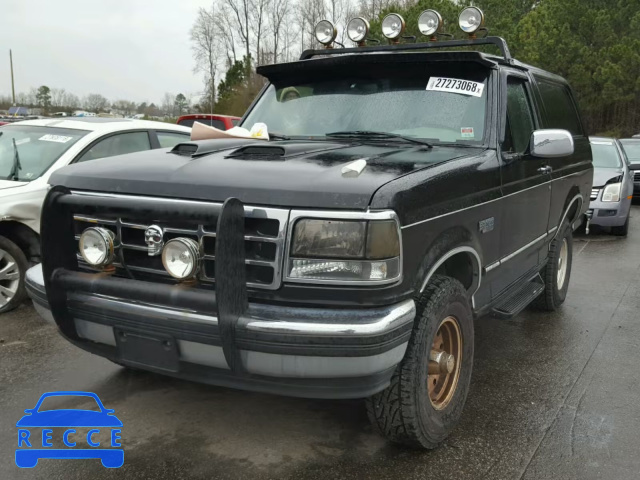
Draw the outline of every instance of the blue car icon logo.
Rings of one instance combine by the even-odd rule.
[[[16,466],[23,468],[34,468],[40,459],[100,459],[105,468],[120,468],[124,461],[124,452],[120,443],[122,422],[114,415],[114,410],[105,408],[96,393],[76,391],[47,392],[42,395],[34,408],[25,410],[26,415],[17,422],[18,432],[18,447],[15,453]],[[43,409],[43,402],[54,397],[89,397],[95,400],[98,410],[78,409]],[[58,440],[61,440],[66,448],[53,448],[53,428],[65,431]],[[103,437],[108,434],[109,441],[105,441]],[[89,429],[86,434],[80,431]],[[85,442],[89,448],[83,448]]]

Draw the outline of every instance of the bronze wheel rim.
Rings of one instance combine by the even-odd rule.
[[[461,331],[458,320],[451,316],[447,316],[440,324],[435,334],[431,348],[428,365],[428,378],[427,376],[429,398],[432,406],[437,410],[441,410],[447,407],[454,395],[458,384],[460,373],[463,347]]]

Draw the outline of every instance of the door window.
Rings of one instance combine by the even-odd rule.
[[[583,133],[579,118],[570,93],[566,86],[549,82],[538,80],[538,86],[545,108],[546,116],[545,128],[555,128],[568,130],[574,135],[582,135]]]
[[[156,132],[159,143],[161,148],[172,148],[179,143],[189,141],[190,135],[186,133],[168,132],[160,132]]]
[[[518,153],[523,153],[527,150],[534,127],[533,117],[530,105],[523,81],[513,78],[509,78],[507,85],[507,129],[503,146],[503,150]]]
[[[76,161],[81,162],[103,158],[151,149],[148,134],[145,130],[140,132],[130,132],[113,135],[106,138],[95,144]]]

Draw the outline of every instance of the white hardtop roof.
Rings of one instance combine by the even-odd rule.
[[[33,120],[26,120],[6,125],[23,125],[62,128],[101,132],[110,132],[123,130],[140,129],[147,129],[168,130],[189,133],[191,128],[163,122],[120,118],[84,117],[57,117],[52,118]]]

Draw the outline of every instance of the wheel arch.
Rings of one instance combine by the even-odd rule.
[[[482,274],[482,256],[480,247],[477,241],[468,230],[458,227],[442,233],[427,249],[420,271],[423,273],[417,277],[416,291],[420,293],[424,291],[432,278],[436,274],[441,274],[460,280],[473,302],[473,297],[480,287]]]
[[[36,262],[40,260],[40,238],[38,234],[25,224],[12,220],[10,221],[4,221],[0,222],[0,235],[6,238],[17,245],[22,250],[29,261],[34,261]]]
[[[568,218],[571,225],[573,230],[574,224],[578,219],[583,208],[584,203],[584,199],[581,193],[574,189],[571,190],[567,196],[563,210],[563,214],[558,224],[554,237],[558,234],[566,218],[567,220]]]

